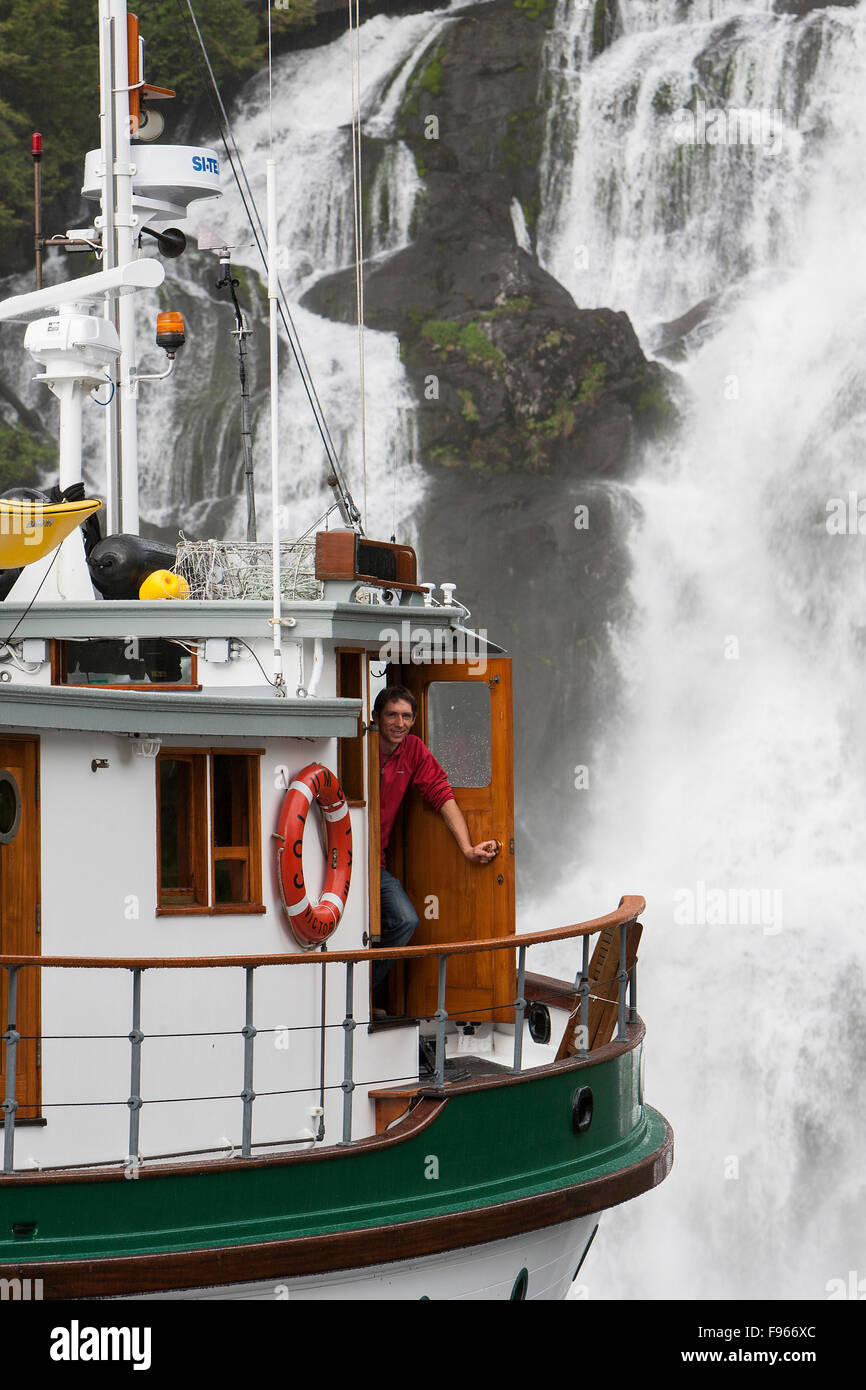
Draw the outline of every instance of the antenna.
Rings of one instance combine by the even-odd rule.
[[[31,152],[34,168],[34,233],[36,276],[36,289],[40,290],[43,285],[43,253],[41,193],[41,162],[43,151],[42,133],[34,132],[31,139]]]
[[[238,346],[238,360],[242,406],[242,426],[241,430],[247,507],[247,542],[254,542],[257,538],[253,462],[250,397],[246,369],[246,340],[253,333],[247,324],[236,294],[239,282],[231,273],[231,248],[224,246],[219,249],[221,277],[216,284],[217,289],[229,288],[235,314],[236,328],[232,331]]]

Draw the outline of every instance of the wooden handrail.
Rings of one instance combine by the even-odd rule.
[[[359,962],[385,958],[397,960],[474,953],[490,950],[511,949],[560,940],[592,935],[613,926],[624,925],[633,921],[645,910],[645,899],[640,896],[625,896],[615,911],[584,923],[533,933],[522,933],[494,939],[432,944],[413,947],[365,949],[339,952],[315,950],[301,953],[241,956],[195,957],[141,957],[119,958],[14,955],[0,955],[0,967],[31,966],[78,968],[153,969],[179,969],[274,966],[281,965]]]

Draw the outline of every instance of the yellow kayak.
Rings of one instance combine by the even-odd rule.
[[[46,503],[0,499],[0,569],[18,568],[38,561],[53,550],[79,525],[102,505],[101,501],[93,499],[72,502]]]

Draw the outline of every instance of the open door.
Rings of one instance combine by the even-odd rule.
[[[38,795],[38,741],[27,739],[0,740],[0,954],[36,955],[41,953],[40,920],[40,841]],[[20,1102],[15,1121],[40,1118],[40,972],[34,968],[21,968],[18,973],[17,1010],[16,1026],[22,1040],[17,1047],[16,1072],[16,1099]],[[4,1032],[8,1021],[8,971],[0,969],[0,1033]],[[0,1047],[0,1095],[6,1096],[6,1046]]]
[[[421,921],[412,945],[507,936],[515,931],[512,692],[510,660],[502,658],[464,664],[408,665],[392,671],[392,679],[406,684],[418,700],[418,717],[413,731],[424,741],[445,770],[467,823],[473,844],[496,838],[502,851],[490,865],[471,864],[463,856],[444,821],[413,790],[407,795],[401,833],[395,834],[389,849],[390,868],[405,886]],[[446,1008],[451,1018],[478,1021],[511,1019],[516,986],[513,952],[451,956],[448,966]],[[437,1008],[438,971],[436,958],[414,962],[405,972],[395,968],[389,977],[391,1010],[428,1018]]]

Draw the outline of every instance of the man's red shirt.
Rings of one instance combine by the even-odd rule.
[[[404,739],[395,752],[382,762],[380,782],[380,801],[381,863],[385,865],[385,853],[399,808],[409,787],[413,785],[436,812],[449,800],[455,799],[444,770],[419,737],[409,734]]]

